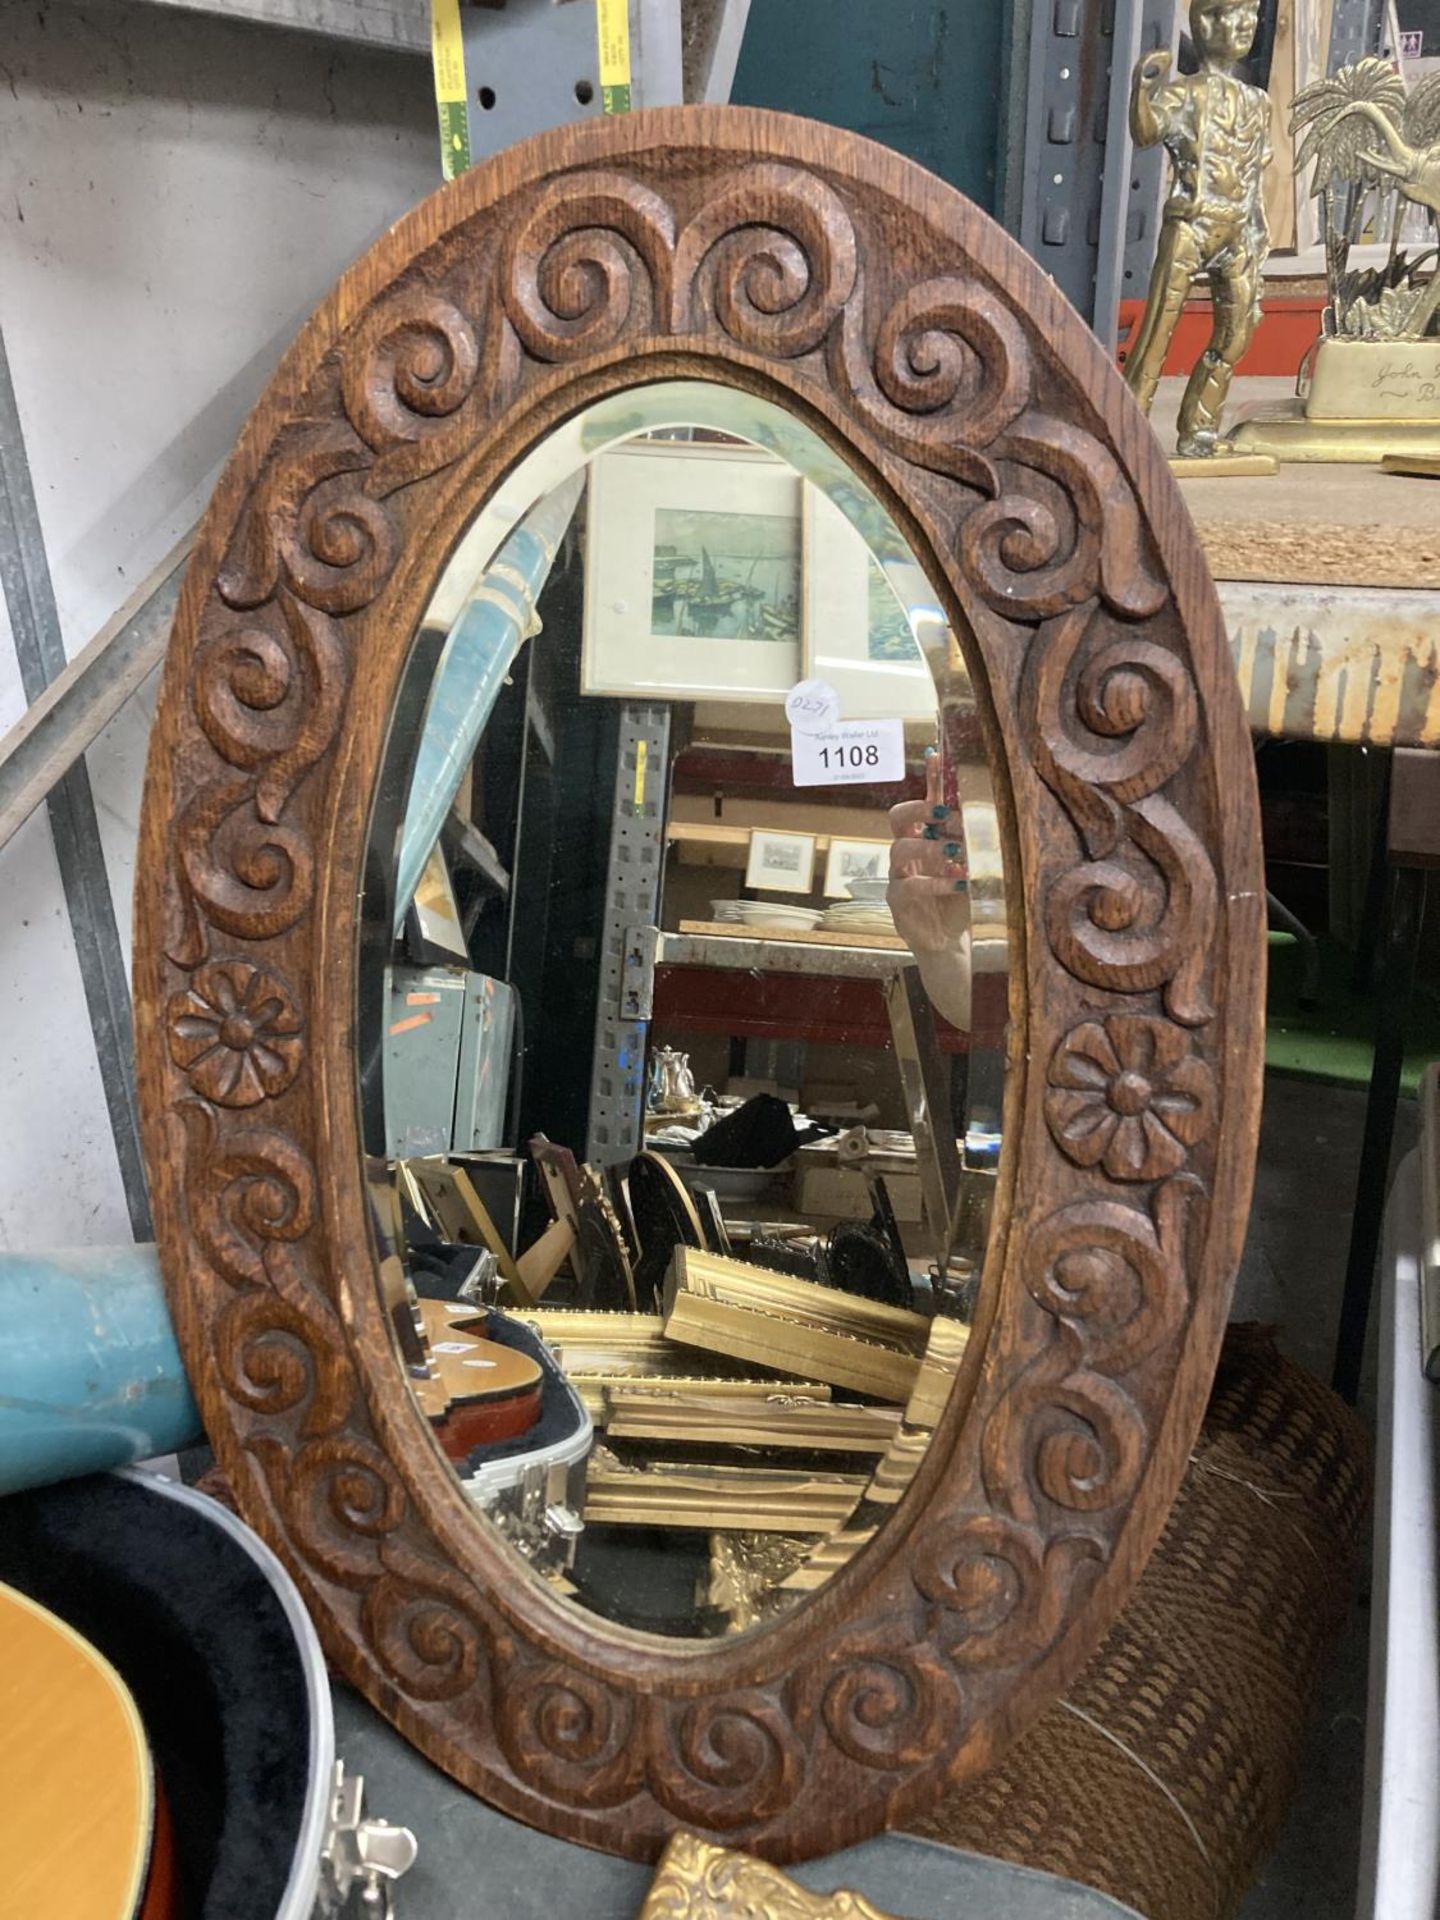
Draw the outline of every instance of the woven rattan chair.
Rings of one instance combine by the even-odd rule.
[[[1280,1831],[1297,1778],[1313,1687],[1355,1596],[1369,1501],[1370,1453],[1367,1429],[1337,1395],[1279,1354],[1268,1328],[1236,1327],[1229,1334],[1200,1440],[1159,1545],[1125,1611],[1080,1678],[989,1774],[916,1824],[915,1832],[1099,1887],[1155,1920],[1222,1920],[1233,1913]]]

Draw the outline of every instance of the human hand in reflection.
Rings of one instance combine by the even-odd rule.
[[[925,800],[903,802],[890,810],[892,841],[887,899],[898,931],[915,956],[927,994],[938,1012],[953,1025],[968,1032],[971,1024],[970,910],[961,813],[946,808],[941,797],[941,760],[935,753],[927,759]]]

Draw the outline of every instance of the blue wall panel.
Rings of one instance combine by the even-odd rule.
[[[1006,86],[1002,75],[1006,6],[993,0],[753,0],[732,96],[736,103],[796,112],[864,134],[913,158],[993,212],[996,206],[997,148]]]

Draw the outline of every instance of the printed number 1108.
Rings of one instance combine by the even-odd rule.
[[[822,766],[828,770],[837,770],[841,768],[878,768],[880,760],[879,747],[872,743],[862,746],[858,744],[831,746],[824,746],[818,749],[818,758]]]

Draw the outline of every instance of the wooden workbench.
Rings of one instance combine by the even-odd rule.
[[[1272,477],[1181,482],[1216,578],[1253,732],[1290,738],[1440,748],[1440,481],[1394,476],[1360,465],[1292,465]],[[1165,381],[1154,418],[1166,445],[1173,445],[1173,417],[1183,382]],[[1239,406],[1285,395],[1288,381],[1237,381],[1234,398]]]

